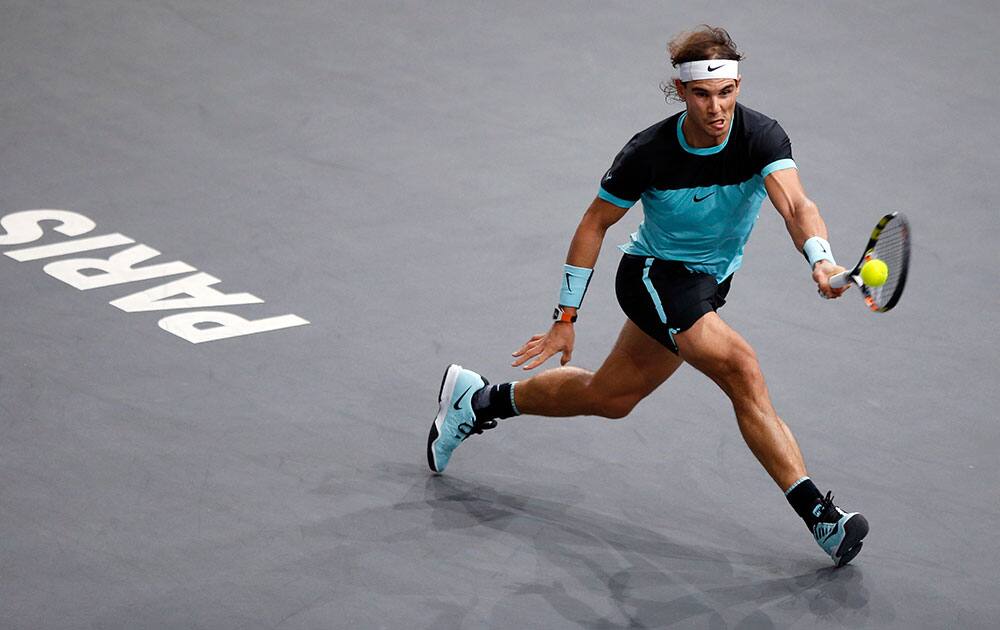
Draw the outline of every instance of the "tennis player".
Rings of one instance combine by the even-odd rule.
[[[562,364],[525,380],[490,386],[483,376],[454,364],[447,368],[439,395],[440,410],[430,430],[427,456],[432,471],[443,472],[455,448],[469,436],[497,426],[497,420],[522,415],[562,417],[589,415],[621,419],[686,362],[713,380],[731,400],[742,437],[822,547],[839,567],[851,561],[860,550],[869,525],[859,512],[844,513],[811,481],[795,438],[773,408],[753,347],[719,316],[765,195],[780,213],[795,247],[803,253],[820,294],[835,299],[847,288],[831,289],[828,278],[844,269],[835,262],[818,207],[805,195],[786,133],[776,121],[737,102],[741,83],[739,63],[742,58],[726,29],[704,26],[671,40],[668,51],[678,75],[663,86],[665,94],[684,103],[686,109],[636,134],[623,148],[601,180],[598,194],[583,216],[570,243],[553,324],[547,333],[533,336],[514,354],[514,365],[530,371],[558,353]],[[616,296],[627,318],[614,348],[596,373],[568,365],[574,346],[574,326],[606,233],[639,200],[644,218],[623,249],[616,280]]]

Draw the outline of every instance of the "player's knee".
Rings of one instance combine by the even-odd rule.
[[[640,400],[631,396],[621,396],[608,399],[602,400],[598,407],[598,414],[607,419],[622,419],[629,415]]]
[[[633,391],[623,390],[620,383],[609,387],[608,383],[592,377],[588,382],[583,394],[586,400],[590,415],[611,419],[620,419],[626,417],[642,399],[646,395],[641,390]]]
[[[721,376],[723,381],[727,384],[729,389],[741,390],[754,389],[763,384],[763,375],[757,358],[751,347],[735,349],[725,360]]]
[[[756,385],[763,381],[763,377],[760,365],[755,355],[752,352],[739,358],[736,363],[735,370],[737,376],[744,384],[751,385]]]

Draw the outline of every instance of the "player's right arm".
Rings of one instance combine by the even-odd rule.
[[[607,230],[625,215],[628,210],[597,197],[588,208],[578,226],[571,242],[565,263],[577,267],[593,269],[598,258]],[[547,333],[532,336],[520,349],[513,353],[515,360],[511,365],[517,367],[531,360],[523,369],[530,370],[540,365],[556,353],[562,352],[561,364],[565,365],[570,361],[575,340],[574,325],[568,322],[554,322]],[[576,309],[567,306],[566,310],[575,315]]]
[[[799,177],[797,168],[773,171],[765,178],[764,185],[770,200],[784,220],[789,234],[797,250],[801,252],[806,240],[813,236],[827,239],[827,228],[816,204],[807,197]],[[845,269],[827,260],[821,260],[813,267],[812,276],[821,294],[828,298],[837,298],[846,291],[847,287],[837,289],[830,287],[828,280]]]

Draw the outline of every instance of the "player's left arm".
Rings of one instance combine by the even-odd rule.
[[[826,225],[816,204],[806,195],[796,168],[787,168],[769,173],[764,181],[766,191],[771,202],[784,220],[787,229],[797,250],[801,252],[806,240],[814,236],[818,236],[826,240],[828,236]],[[829,298],[838,297],[848,288],[832,289],[829,284],[830,277],[844,270],[842,266],[837,265],[821,259],[815,266],[812,275],[821,293]]]

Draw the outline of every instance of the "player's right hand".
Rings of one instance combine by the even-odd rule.
[[[836,289],[831,287],[829,281],[831,277],[845,270],[842,266],[836,265],[825,260],[820,260],[815,266],[812,273],[813,279],[817,285],[819,294],[828,299],[833,299],[839,297],[848,290],[850,284]]]
[[[547,334],[534,335],[518,350],[511,354],[517,359],[511,365],[517,367],[533,359],[529,364],[523,366],[523,370],[530,370],[540,365],[557,353],[562,352],[561,365],[566,365],[571,359],[575,338],[574,324],[566,322],[554,322]]]

